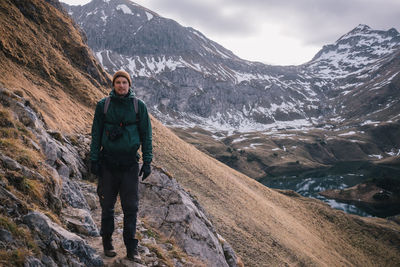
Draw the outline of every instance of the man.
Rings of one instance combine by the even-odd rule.
[[[138,255],[137,250],[138,241],[135,237],[138,207],[138,177],[143,174],[142,181],[151,174],[150,164],[152,160],[152,128],[146,105],[140,100],[136,99],[131,88],[132,83],[128,72],[121,70],[115,73],[112,80],[113,89],[108,97],[104,98],[97,103],[92,128],[92,140],[90,150],[91,172],[99,178],[97,191],[102,209],[101,230],[102,241],[105,255],[109,257],[117,256],[112,244],[112,236],[114,229],[114,206],[119,192],[124,217],[123,237],[127,252],[128,259],[133,260]],[[143,164],[139,174],[139,160],[140,156],[138,152],[140,145],[142,149]]]

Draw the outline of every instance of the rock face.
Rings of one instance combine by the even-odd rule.
[[[140,184],[140,216],[146,218],[151,225],[169,237],[174,237],[182,249],[190,255],[207,262],[207,266],[237,266],[236,256],[229,244],[225,241],[220,241],[219,236],[211,223],[207,217],[204,210],[197,201],[176,182],[176,180],[170,177],[161,170],[155,170],[149,178]]]
[[[8,184],[14,184],[18,182],[25,185],[25,194],[29,195],[34,189],[34,185],[46,188],[45,195],[40,197],[45,203],[43,209],[61,216],[60,217],[69,230],[65,229],[53,222],[45,215],[39,211],[27,212],[35,207],[28,208],[29,204],[20,196],[11,193],[9,188],[2,182],[0,196],[2,200],[0,209],[15,221],[19,221],[28,226],[41,251],[37,258],[26,259],[27,266],[58,266],[62,265],[87,266],[100,266],[104,263],[95,250],[88,245],[84,238],[78,236],[70,231],[86,236],[98,236],[99,231],[90,213],[91,210],[81,190],[82,178],[87,175],[87,169],[79,152],[72,144],[70,140],[57,133],[48,130],[44,122],[31,106],[26,104],[25,99],[12,93],[2,87],[0,91],[1,104],[7,103],[8,108],[11,118],[15,118],[14,124],[20,123],[25,126],[19,126],[27,135],[23,137],[29,148],[40,152],[46,160],[38,163],[42,167],[40,171],[36,165],[28,166],[0,152],[0,159],[3,167],[2,172],[8,177]],[[10,171],[14,172],[14,176],[10,176]],[[22,186],[17,186],[21,191]],[[18,155],[14,155],[18,160]],[[33,139],[37,140],[37,144]]]
[[[365,25],[360,25],[340,38],[333,44],[327,45],[308,63],[298,66],[272,66],[240,59],[231,52],[211,40],[193,28],[182,26],[128,0],[114,0],[108,1],[95,0],[83,6],[65,6],[69,13],[85,32],[88,38],[88,44],[107,71],[111,73],[121,68],[129,71],[135,78],[135,89],[139,97],[145,100],[152,112],[162,121],[175,125],[200,125],[204,127],[218,130],[227,129],[246,131],[265,129],[269,124],[275,124],[281,127],[309,126],[318,123],[325,123],[331,120],[339,122],[344,119],[385,121],[392,116],[397,115],[400,110],[398,99],[399,62],[400,36],[397,30],[377,31]]]

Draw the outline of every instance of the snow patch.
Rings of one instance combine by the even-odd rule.
[[[247,138],[242,137],[238,137],[240,138],[235,139],[231,142],[232,144],[241,142],[247,140]]]
[[[381,121],[376,121],[366,120],[365,122],[361,123],[361,126],[374,124],[376,127],[380,122]]]
[[[371,155],[367,155],[370,157],[377,158],[378,159],[382,159],[383,157],[384,156],[377,154],[379,155],[375,155],[373,154]]]
[[[101,54],[103,52],[99,51],[101,52],[96,52],[95,55],[98,60],[102,66],[103,64],[103,58]]]
[[[400,156],[400,149],[396,149],[395,148],[390,151],[385,153],[387,154],[388,154],[388,155],[393,157],[394,156]],[[397,152],[395,151],[397,150]]]
[[[354,135],[357,133],[354,131],[350,131],[350,132],[339,134],[337,135],[340,136],[345,136]]]
[[[133,15],[133,13],[130,8],[126,5],[125,4],[121,4],[116,7],[117,10],[121,10],[124,14],[128,14]]]
[[[146,15],[149,22],[154,16],[150,13],[146,11]]]
[[[106,23],[108,17],[106,16],[104,10],[100,11],[102,12],[102,16],[100,18],[104,21],[102,22]]]

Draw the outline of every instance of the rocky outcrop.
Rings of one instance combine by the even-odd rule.
[[[173,237],[182,249],[190,255],[199,258],[208,263],[207,266],[237,266],[236,256],[229,244],[217,234],[216,230],[206,215],[206,213],[199,203],[187,192],[175,180],[160,169],[156,169],[150,177],[140,184],[140,216],[146,218],[151,225],[169,237]]]
[[[19,227],[28,226],[34,239],[39,248],[35,256],[26,259],[27,266],[103,266],[103,261],[93,248],[89,246],[85,240],[85,236],[99,236],[98,228],[91,215],[91,208],[81,189],[82,179],[86,176],[87,172],[82,156],[74,146],[71,141],[60,133],[49,131],[41,117],[30,103],[20,96],[14,94],[3,88],[0,93],[1,103],[7,105],[10,120],[15,120],[9,125],[16,125],[27,134],[20,137],[27,144],[27,148],[39,152],[45,160],[39,162],[41,168],[27,160],[18,160],[22,155],[2,154],[8,152],[3,150],[0,154],[1,169],[9,183],[29,196],[35,188],[45,187],[44,196],[35,196],[39,199],[37,205],[43,210],[48,210],[49,214],[58,215],[63,225],[59,225],[50,220],[48,216],[39,211],[31,211],[37,207],[28,202],[29,198],[25,199],[23,195],[13,194],[8,186],[2,182],[0,188],[0,194],[1,202],[0,209],[2,213],[17,223]],[[18,246],[11,246],[7,249],[17,249]],[[72,232],[79,233],[80,237]]]

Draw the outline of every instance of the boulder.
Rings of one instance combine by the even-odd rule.
[[[80,263],[81,266],[102,266],[103,262],[100,256],[96,254],[95,250],[86,243],[86,241],[77,235],[66,230],[52,221],[42,213],[38,212],[31,212],[23,217],[23,223],[27,225],[36,235],[38,239],[49,253],[48,255],[55,255],[56,260],[55,262],[61,263],[58,255],[61,254],[65,258],[62,265],[66,264],[69,265],[76,263]]]
[[[140,202],[139,213],[140,217],[145,217],[150,224],[168,237],[173,237],[181,248],[191,256],[198,258],[205,262],[210,266],[236,266],[234,253],[232,249],[229,253],[233,252],[233,255],[229,254],[229,261],[226,259],[223,247],[219,240],[217,232],[207,217],[204,210],[195,199],[178,184],[176,180],[171,178],[161,170],[154,169],[152,175],[147,179],[141,183],[139,188],[140,194]],[[225,240],[226,251],[230,247]]]
[[[89,211],[88,210],[69,207],[67,207],[62,211],[63,217],[63,218],[66,222],[68,229],[76,233],[81,234],[88,236],[99,236],[99,232],[97,227],[93,220],[91,215]]]

